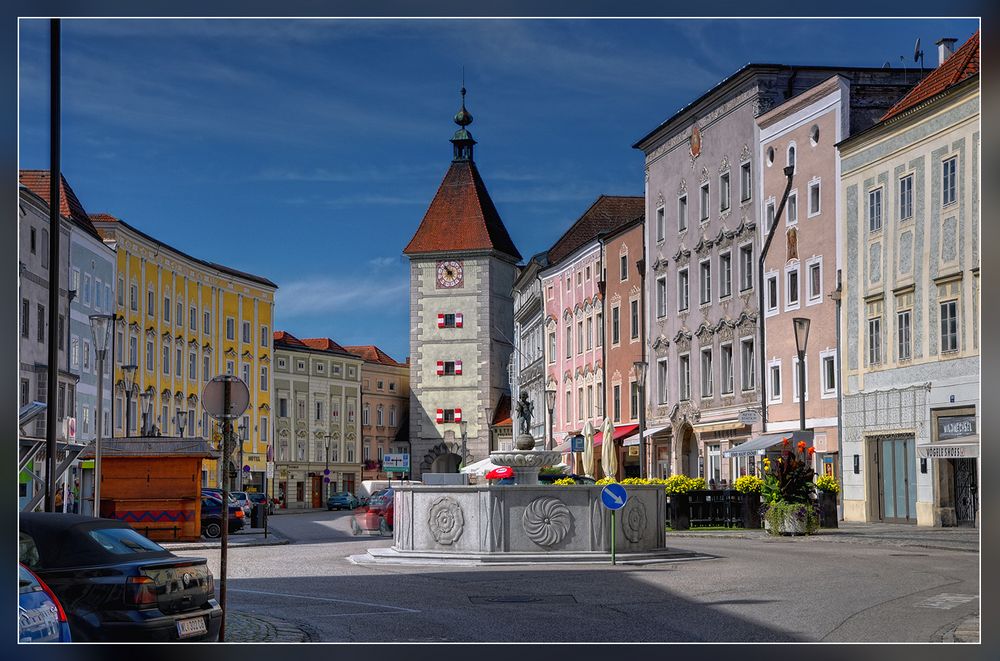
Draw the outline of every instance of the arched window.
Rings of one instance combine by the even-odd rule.
[[[384,415],[383,406],[379,405],[377,409],[377,426],[384,426]]]

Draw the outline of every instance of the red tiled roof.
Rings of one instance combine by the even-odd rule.
[[[492,426],[512,426],[511,405],[511,399],[509,395],[503,394],[498,403],[493,417]]]
[[[274,331],[273,336],[275,348],[280,344],[292,348],[306,348],[306,345],[300,340],[291,334],[285,331]]]
[[[405,365],[396,361],[375,345],[355,345],[343,347],[349,352],[362,358],[367,362],[376,363],[396,367],[405,367]]]
[[[75,193],[66,180],[65,176],[60,173],[60,215],[72,221],[96,238],[101,238]],[[20,170],[19,179],[21,184],[44,201],[46,204],[50,204],[50,170]]]
[[[337,353],[351,355],[351,352],[348,351],[336,342],[329,338],[305,338],[301,341],[309,347],[318,350],[333,353]]]
[[[943,92],[954,85],[979,73],[980,65],[980,33],[978,29],[967,41],[942,64],[911,89],[909,93],[887,111],[880,121],[892,118]]]
[[[553,245],[548,252],[548,262],[550,266],[560,261],[588,242],[594,240],[599,234],[611,231],[624,224],[634,220],[644,215],[644,196],[617,196],[601,195],[588,209]]]
[[[473,161],[457,161],[452,163],[415,234],[402,253],[409,255],[433,252],[468,250],[494,250],[520,260],[521,256],[509,235],[491,199],[484,183]]]

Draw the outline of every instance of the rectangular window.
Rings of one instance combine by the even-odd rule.
[[[146,370],[152,373],[155,369],[154,353],[155,353],[153,340],[148,338],[146,342],[146,348],[145,352],[146,356]]]
[[[719,255],[719,297],[724,298],[731,295],[732,266],[731,261],[731,252],[726,252]]]
[[[944,161],[942,168],[942,205],[948,205],[956,201],[956,177],[957,157],[953,157]]]
[[[30,254],[36,254],[37,246],[37,235],[36,230],[33,226],[30,230]]]
[[[620,281],[626,281],[628,278],[628,264],[627,255],[621,255],[620,258]]]
[[[147,293],[147,316],[155,316],[155,294],[153,290],[149,290]]]
[[[182,376],[183,364],[183,353],[182,349],[179,345],[176,349],[175,374],[178,378]]]
[[[188,370],[188,378],[191,380],[197,380],[197,354],[193,352],[189,353]]]
[[[603,313],[597,313],[596,318],[597,331],[597,335],[596,346],[600,348],[603,344],[604,338]]]
[[[958,350],[958,330],[957,307],[957,300],[951,300],[940,303],[941,323],[941,353],[956,351]]]
[[[690,399],[690,356],[687,354],[679,356],[679,400],[686,401]]]
[[[678,214],[677,218],[678,222],[678,232],[684,232],[687,228],[688,221],[687,217],[688,213],[687,196],[683,195],[678,198]]]
[[[588,317],[586,321],[587,327],[586,335],[587,339],[587,348],[588,350],[593,348],[593,317]]]
[[[793,192],[789,194],[786,204],[786,225],[792,225],[797,223],[797,193]]]
[[[189,329],[192,331],[197,331],[197,310],[195,306],[190,306],[189,311]]]
[[[667,297],[667,283],[666,276],[662,276],[656,280],[656,302],[657,318],[663,319],[666,315]]]
[[[116,298],[118,306],[124,306],[124,290],[125,290],[123,277],[119,277],[117,281],[117,287]]]
[[[175,322],[177,326],[183,326],[184,317],[183,312],[184,305],[182,301],[178,300],[176,305],[176,309]]]
[[[90,307],[92,299],[92,280],[90,274],[84,274],[84,279],[82,295],[82,304]]]
[[[596,414],[598,416],[603,416],[604,414],[603,406],[604,402],[604,397],[603,384],[599,382],[597,385]]]
[[[755,376],[754,339],[745,339],[741,341],[741,388],[745,391],[755,389]]]
[[[748,244],[740,247],[739,251],[740,257],[741,278],[740,283],[740,290],[745,291],[753,288],[754,276],[753,244]]]
[[[700,304],[704,305],[711,302],[711,265],[710,261],[704,261],[699,264],[700,280]]]
[[[593,398],[593,386],[588,384],[587,389],[587,394],[586,392],[587,400],[586,404],[587,406],[587,417],[591,418],[594,417]]]
[[[633,419],[638,417],[639,403],[639,391],[638,384],[634,381],[630,383],[630,418]]]
[[[29,403],[30,393],[30,380],[21,378],[20,383],[20,405],[23,406],[27,405]]]
[[[555,362],[557,350],[556,345],[556,333],[548,333],[549,362],[550,364]]]
[[[668,371],[668,364],[666,358],[662,358],[657,360],[657,404],[666,404],[667,400],[669,372]]]
[[[706,182],[700,186],[700,222],[706,222],[709,217],[709,205],[710,201],[709,190],[709,183]]]
[[[577,271],[576,275],[577,283],[578,286],[582,285],[583,280],[582,276],[582,272]]]
[[[797,267],[786,271],[786,309],[798,308],[799,303],[799,272]]]
[[[664,208],[660,207],[656,209],[656,240],[659,242],[664,240]]]
[[[582,320],[577,323],[577,353],[582,353],[584,349],[584,324]]]
[[[823,382],[822,387],[824,395],[828,395],[835,394],[836,390],[836,354],[826,354],[821,357],[822,363],[822,374]]]
[[[138,365],[138,349],[137,338],[134,336],[130,336],[129,341],[129,355],[130,365]]]
[[[28,338],[30,334],[30,301],[26,298],[22,299],[21,320],[21,337]],[[41,329],[43,326],[43,321],[44,317],[42,311],[42,306],[39,304],[38,325]],[[40,331],[38,341],[44,341],[44,333]]]
[[[269,426],[269,422],[268,417],[262,416],[260,419],[260,439],[263,443],[267,443],[269,435],[268,432]]]
[[[203,333],[208,334],[211,332],[211,314],[208,310],[203,313]]]
[[[235,319],[231,317],[227,317],[226,322],[226,339],[230,341],[235,340]]]
[[[630,319],[630,338],[634,340],[639,339],[640,325],[639,305],[638,300],[631,300],[630,305],[631,312]]]
[[[616,423],[621,421],[621,386],[617,384],[613,386],[613,419]]]
[[[163,353],[162,362],[162,371],[165,376],[169,376],[170,372],[170,355],[171,357],[170,347],[164,344],[162,352]]]
[[[165,322],[170,322],[171,318],[171,301],[170,297],[165,295],[163,303],[163,317]],[[152,301],[152,296],[149,300]]]
[[[242,379],[249,388],[250,382],[250,365],[246,363],[241,363],[241,373]]]
[[[210,359],[207,355],[203,356],[202,371],[202,378],[205,382],[210,380]]]
[[[881,230],[882,226],[882,188],[877,188],[868,192],[868,217],[869,231],[873,233]]]
[[[269,346],[270,336],[269,326],[261,326],[260,337],[260,346],[265,348]]]
[[[71,363],[74,368],[79,368],[80,355],[79,338],[75,336],[73,336],[71,342]]]
[[[821,262],[816,262],[808,264],[808,303],[819,303],[822,299],[822,293]]]
[[[730,176],[729,172],[724,172],[720,177],[720,211],[727,211],[730,207]]]
[[[306,412],[306,403],[304,399],[298,399],[296,403],[297,405],[297,419],[301,420],[305,418]]]
[[[281,397],[278,401],[278,415],[283,418],[288,417],[288,401],[286,397]]]
[[[701,397],[711,397],[713,394],[713,353],[711,348],[706,348],[701,351]]]
[[[778,278],[777,274],[770,274],[765,276],[766,288],[766,313],[774,313],[778,311]]]
[[[586,413],[584,407],[584,391],[583,387],[579,387],[577,393],[578,394],[577,401],[577,416],[578,420],[583,421],[586,417]]]
[[[899,182],[899,216],[900,220],[906,220],[912,218],[913,214],[913,174],[909,174],[901,178]]]
[[[251,343],[251,325],[249,321],[243,321],[241,326],[242,332],[242,341],[245,343]]]
[[[565,358],[572,358],[572,329],[571,325],[567,325],[565,329]]]
[[[133,311],[138,311],[138,289],[136,284],[132,283],[130,286],[130,292],[129,296],[130,304],[130,309]]]
[[[881,310],[882,306],[881,301],[877,301],[868,305],[868,362],[872,365],[876,365],[882,363],[881,339]]]
[[[766,207],[765,215],[766,221],[766,227],[768,231],[773,227],[775,218],[775,204],[773,200],[767,202]]]
[[[732,351],[733,349],[731,344],[727,344],[720,347],[721,360],[720,371],[720,393],[728,394],[733,392],[733,358]]]
[[[809,204],[808,215],[811,217],[820,213],[821,209],[820,184],[820,181],[809,182],[808,192],[809,190]]]
[[[443,375],[452,376],[456,374],[456,366],[455,361],[441,361],[441,367],[443,371]]]
[[[324,421],[323,408],[323,401],[315,401],[315,421]],[[369,408],[365,407],[364,412],[364,417],[363,424],[368,425],[367,413],[368,415],[368,409]]]
[[[781,371],[780,362],[778,363],[769,364],[770,382],[770,388],[768,396],[771,402],[780,402],[782,397],[781,390]]]
[[[741,165],[741,201],[745,202],[751,199],[752,195],[752,187],[751,162],[746,162]]]
[[[616,306],[612,308],[612,318],[611,322],[612,334],[612,344],[617,346],[620,342],[620,308]]]
[[[228,360],[226,363],[226,374],[231,375],[235,375],[235,365],[234,361]]]
[[[678,270],[678,310],[683,311],[687,310],[689,306],[689,295],[688,268]]]

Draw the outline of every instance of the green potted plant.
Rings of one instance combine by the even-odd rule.
[[[781,456],[772,461],[768,458],[763,459],[764,475],[761,493],[764,501],[763,509],[764,527],[772,534],[812,534],[819,526],[819,519],[813,500],[815,486],[813,482],[814,472],[808,462],[815,450],[800,441],[793,450],[787,437],[782,442]]]
[[[840,486],[836,479],[831,475],[821,475],[814,481],[818,492],[818,499],[820,527],[825,528],[838,528],[837,495],[840,490]]]
[[[761,525],[761,492],[764,482],[761,478],[755,475],[743,475],[734,481],[734,487],[741,495],[741,510],[744,529],[759,529]]]

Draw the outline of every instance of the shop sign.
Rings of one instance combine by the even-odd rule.
[[[917,446],[918,456],[922,458],[940,459],[963,458],[971,458],[978,457],[979,453],[979,448],[977,444],[960,445],[934,444]]]
[[[745,425],[753,425],[759,421],[760,416],[757,410],[753,409],[748,409],[739,412],[738,421]]]
[[[274,462],[267,462],[266,467],[266,479],[273,479],[274,475],[274,470],[275,466]]]
[[[975,415],[959,415],[957,416],[940,416],[937,418],[938,426],[938,440],[942,441],[947,440],[974,435],[976,432],[976,419]]]

